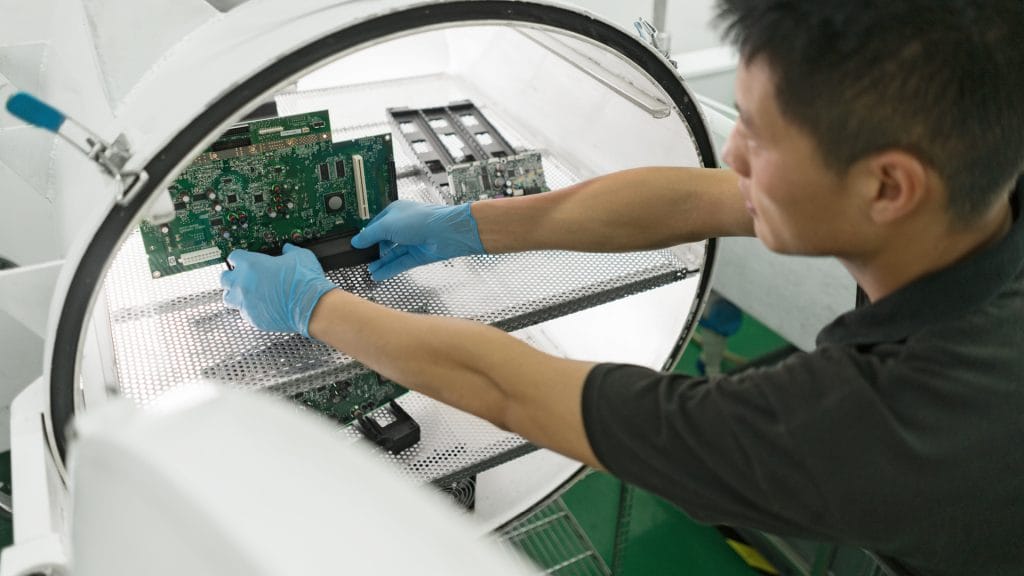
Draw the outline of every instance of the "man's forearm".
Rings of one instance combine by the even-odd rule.
[[[309,330],[311,336],[347,353],[383,375],[409,388],[486,419],[503,428],[516,432],[537,444],[554,450],[593,466],[599,466],[590,448],[583,428],[581,408],[582,386],[593,364],[551,357],[492,327],[460,319],[405,313],[375,304],[340,290],[333,290],[322,297],[313,312]]]
[[[659,248],[721,236],[748,236],[753,234],[752,222],[738,189],[735,174],[728,170],[695,168],[640,168],[606,175],[559,190],[525,197],[477,202],[471,205],[483,245],[488,252],[497,253],[539,249],[561,249],[594,252],[616,252]]]

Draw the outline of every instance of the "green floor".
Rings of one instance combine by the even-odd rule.
[[[756,576],[767,573],[755,569],[742,560],[717,529],[694,522],[676,507],[647,492],[632,487],[631,502],[621,510],[626,522],[620,523],[620,507],[623,497],[622,483],[607,474],[592,473],[571,488],[562,498],[615,576],[634,576],[658,574],[675,574],[691,576]],[[744,315],[743,325],[738,333],[729,339],[728,350],[735,355],[751,361],[787,347],[787,343],[753,318]],[[675,368],[676,372],[695,375],[699,348],[691,343]],[[736,368],[727,363],[726,369]],[[616,534],[617,525],[621,532]]]

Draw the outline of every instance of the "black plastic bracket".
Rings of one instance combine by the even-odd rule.
[[[419,442],[420,438],[420,425],[393,400],[387,405],[395,417],[395,421],[383,426],[367,415],[359,416],[358,421],[363,435],[375,443],[393,454],[397,454]]]
[[[379,250],[376,245],[361,249],[354,248],[351,244],[351,238],[355,236],[356,230],[343,236],[334,236],[313,241],[302,245],[313,252],[323,267],[327,270],[350,267],[371,262],[379,258]]]

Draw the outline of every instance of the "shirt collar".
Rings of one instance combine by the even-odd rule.
[[[1024,219],[1019,216],[1020,203],[1024,198],[1024,177],[1020,177],[1011,201],[1014,205],[1014,222],[1010,231],[995,244],[948,267],[921,278],[878,301],[846,313],[824,328],[818,335],[817,342],[819,346],[830,344],[849,345],[901,341],[933,323],[963,314],[972,308],[991,299],[1024,268]]]

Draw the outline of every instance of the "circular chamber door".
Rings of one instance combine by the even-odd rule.
[[[716,167],[712,143],[695,101],[670,63],[638,38],[575,9],[526,2],[474,1],[415,4],[407,2],[298,5],[291,17],[240,8],[224,16],[223,30],[264,26],[263,31],[208,58],[209,66],[222,69],[223,81],[201,105],[160,127],[162,102],[139,103],[153,120],[151,152],[140,153],[148,181],[126,206],[116,206],[93,237],[76,272],[60,318],[51,367],[51,418],[61,459],[67,454],[64,430],[76,412],[117,394],[144,406],[170,389],[198,380],[266,390],[335,420],[355,440],[360,434],[352,422],[371,417],[383,427],[400,417],[388,405],[391,399],[422,427],[421,440],[389,456],[420,480],[463,490],[462,480],[534,449],[522,439],[386,381],[341,352],[300,336],[259,332],[223,304],[218,279],[231,248],[275,252],[285,241],[314,246],[333,282],[353,293],[401,310],[466,318],[497,326],[549,353],[580,359],[627,362],[658,368],[671,368],[693,329],[706,294],[715,243],[711,241],[640,253],[606,254],[543,252],[468,257],[421,267],[380,283],[368,277],[364,254],[345,251],[346,239],[394,198],[445,204],[547,193],[611,171],[652,165]],[[189,58],[201,63],[202,44],[169,57],[186,63],[153,70],[154,82],[181,87]],[[161,194],[170,199],[175,217],[165,222],[144,221],[145,206]]]

